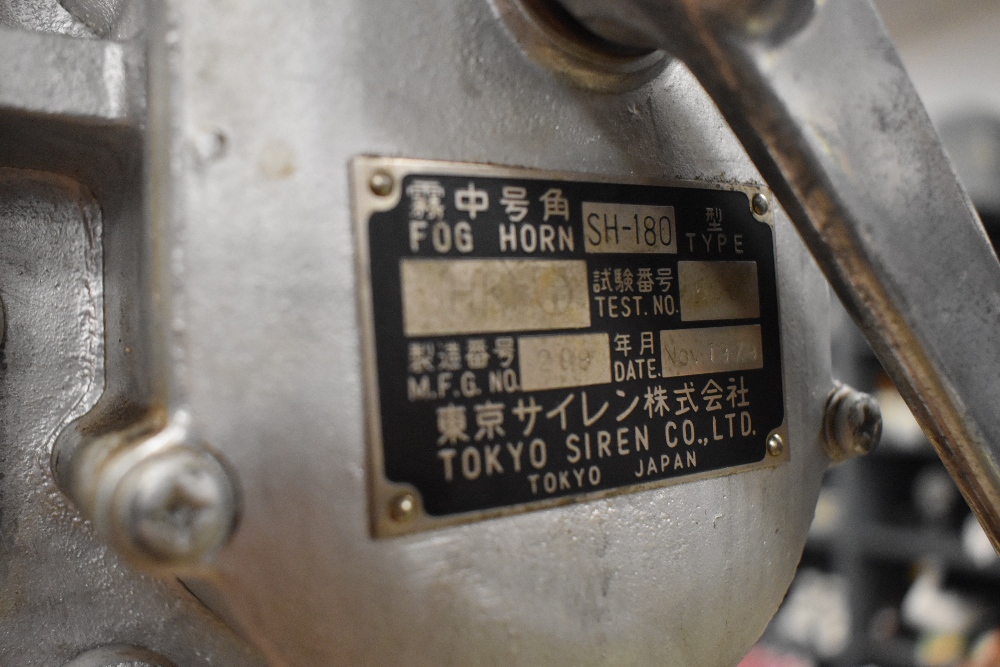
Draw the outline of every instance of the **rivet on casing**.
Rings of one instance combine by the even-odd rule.
[[[761,193],[756,193],[751,200],[751,211],[757,216],[762,216],[766,215],[770,208],[768,198]]]
[[[369,187],[373,194],[383,197],[387,196],[392,192],[394,181],[392,176],[388,172],[380,170],[372,174],[369,181]]]
[[[394,497],[390,503],[389,512],[392,519],[398,522],[402,522],[407,521],[413,517],[417,508],[417,501],[413,494],[408,492],[403,492]]]

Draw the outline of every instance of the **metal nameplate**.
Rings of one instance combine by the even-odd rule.
[[[749,201],[762,189],[752,186],[609,182],[598,177],[471,164],[359,156],[352,164],[360,300],[367,398],[371,522],[375,536],[393,535],[774,465],[788,460],[788,446],[769,456],[766,443],[774,433],[786,441],[772,214],[754,215]]]

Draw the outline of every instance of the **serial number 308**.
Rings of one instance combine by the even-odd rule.
[[[536,350],[534,362],[538,365],[538,369],[544,373],[558,370],[564,373],[572,373],[576,371],[587,371],[593,361],[593,353],[586,348],[560,347],[558,351],[547,348],[541,348]]]
[[[519,354],[521,361],[521,384],[525,391],[545,390],[607,383],[611,381],[610,366],[609,335],[605,333],[559,335],[523,337],[519,339]]]

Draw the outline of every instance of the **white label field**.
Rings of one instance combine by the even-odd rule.
[[[586,328],[591,324],[586,262],[579,260],[450,259],[446,260],[402,259],[401,266],[404,330],[405,336],[427,336],[477,333]]]
[[[648,206],[607,203],[582,202],[585,249],[586,253],[654,253],[677,254],[676,229],[673,206]]]

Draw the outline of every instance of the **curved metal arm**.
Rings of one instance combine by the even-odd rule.
[[[920,100],[872,3],[866,0],[828,0],[818,3],[787,0],[563,0],[564,6],[598,31],[608,28],[660,46],[684,61],[711,95],[804,238],[825,274],[879,356],[994,544],[1000,547],[1000,410],[997,406],[1000,365],[1000,266],[966,194],[960,186]]]

